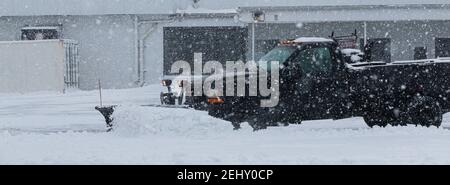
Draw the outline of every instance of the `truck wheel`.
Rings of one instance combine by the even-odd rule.
[[[233,129],[233,130],[237,130],[241,129],[241,125],[240,122],[233,121],[232,124],[234,128]]]
[[[364,115],[364,120],[369,127],[372,128],[375,126],[386,127],[388,124],[388,122],[384,119],[377,115],[369,114],[365,116]]]
[[[160,96],[161,104],[164,105],[175,105],[175,98],[172,93],[161,93]]]
[[[255,131],[266,129],[267,129],[268,124],[265,121],[257,119],[252,119],[248,121],[249,124],[254,130]]]
[[[418,125],[418,124],[429,127],[432,126],[440,127],[442,123],[443,118],[443,114],[442,109],[439,103],[434,98],[426,96],[422,96],[424,97],[415,97],[408,105],[407,113],[409,120],[410,123]]]

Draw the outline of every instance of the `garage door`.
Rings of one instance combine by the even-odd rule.
[[[213,60],[223,63],[229,61],[246,60],[247,42],[247,36],[248,32],[246,28],[236,27],[166,27],[164,30],[164,74],[166,75],[170,74],[170,70],[173,63],[177,61],[182,60],[189,62],[191,65],[193,70],[194,53],[203,53],[203,63]]]

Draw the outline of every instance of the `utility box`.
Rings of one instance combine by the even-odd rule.
[[[79,82],[78,62],[79,64],[78,43],[72,40],[36,40],[32,41],[0,41],[0,93],[25,93],[42,91],[59,92],[64,92],[69,88],[78,88]]]

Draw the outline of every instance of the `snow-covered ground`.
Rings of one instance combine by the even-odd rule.
[[[256,133],[246,124],[242,130],[234,131],[229,123],[209,117],[206,112],[198,112],[190,110],[139,107],[138,104],[158,103],[161,86],[153,85],[144,88],[121,90],[105,90],[103,94],[105,104],[121,104],[116,113],[116,123],[118,127],[114,132],[106,133],[103,117],[93,109],[98,103],[98,91],[86,92],[78,91],[65,94],[43,93],[20,95],[0,94],[0,164],[450,164],[450,114],[445,115],[443,128],[427,128],[411,126],[406,127],[368,128],[360,117],[336,121],[326,120],[305,122],[301,125],[293,125],[286,127],[270,128]]]

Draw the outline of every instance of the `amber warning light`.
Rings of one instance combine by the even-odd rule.
[[[216,98],[208,98],[208,103],[215,104],[217,104],[224,103],[224,99],[219,97],[214,97]]]

